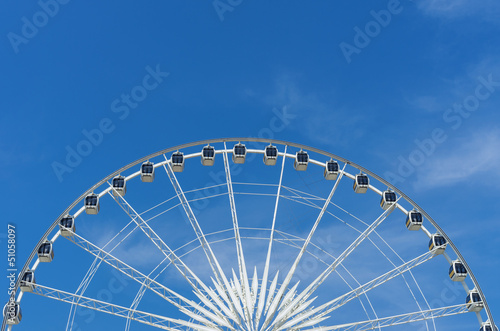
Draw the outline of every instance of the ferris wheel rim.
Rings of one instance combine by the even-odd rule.
[[[412,199],[394,185],[370,170],[356,163],[345,158],[321,149],[299,143],[275,139],[247,137],[229,137],[227,138],[215,138],[196,141],[178,145],[161,150],[145,156],[122,167],[103,178],[87,190],[70,204],[55,220],[46,231],[35,246],[18,275],[15,285],[15,289],[11,297],[15,298],[19,291],[19,287],[22,275],[28,270],[30,264],[37,253],[38,247],[47,240],[50,233],[57,227],[60,220],[64,217],[82,201],[85,197],[93,192],[97,188],[104,184],[109,180],[125,171],[150,159],[178,150],[202,145],[232,142],[249,142],[274,144],[298,148],[316,153],[342,162],[353,167],[375,179],[389,188],[398,194],[420,212],[446,240],[449,245],[468,271],[468,275],[473,283],[483,302],[488,321],[494,329],[496,328],[491,311],[489,307],[485,296],[472,270],[467,263],[465,259],[451,239],[432,217]],[[5,330],[6,324],[6,319],[4,315],[1,331]]]

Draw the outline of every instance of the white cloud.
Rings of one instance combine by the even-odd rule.
[[[305,91],[299,87],[296,82],[300,80],[292,75],[283,75],[276,79],[274,93],[263,100],[273,107],[286,106],[290,113],[296,115],[296,118],[291,121],[291,129],[298,129],[307,138],[325,144],[330,144],[345,145],[364,136],[366,124],[369,120],[367,115],[358,115],[351,109],[347,109],[337,104],[335,91],[330,91],[326,97],[318,94],[319,93]]]
[[[440,76],[435,79],[434,83],[427,85],[423,92],[409,90],[404,92],[406,95],[405,100],[410,107],[427,112],[443,112],[452,107],[454,103],[459,103],[463,101],[465,97],[474,94],[475,89],[480,82],[479,77],[486,79],[491,74],[495,82],[500,81],[500,63],[495,55],[485,55],[478,61],[469,63],[461,70],[456,71],[456,73],[448,76]],[[494,93],[495,96],[498,92],[498,88]]]
[[[465,17],[475,15],[480,15],[483,20],[487,20],[492,22],[496,22],[500,15],[500,3],[495,0],[484,0],[480,1],[470,0],[422,0],[416,2],[419,8],[425,13],[432,16],[438,16],[452,19],[454,18]]]
[[[109,241],[121,230],[114,225],[118,224],[113,221],[109,220],[109,222],[100,223],[80,222],[81,226],[77,228],[81,236],[95,245],[101,248],[123,262],[135,268],[148,267],[158,264],[164,257],[160,250],[156,247],[148,237],[133,225],[129,225],[122,235],[118,236],[112,241]],[[133,229],[136,230],[124,240],[124,235],[129,233]],[[114,247],[122,240],[118,247]]]
[[[443,103],[438,100],[438,98],[434,96],[424,95],[426,96],[420,96],[416,97],[413,99],[407,99],[407,102],[411,105],[418,109],[422,109],[422,110],[430,112],[443,111]]]
[[[456,143],[454,147],[442,154],[437,153],[428,159],[425,165],[417,169],[417,179],[415,183],[415,188],[425,188],[451,185],[473,180],[476,182],[487,184],[493,178],[500,178],[500,129],[494,129],[489,131],[481,131],[470,136],[460,138]]]

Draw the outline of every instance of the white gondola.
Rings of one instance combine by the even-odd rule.
[[[303,171],[307,170],[309,159],[308,153],[305,151],[301,150],[296,153],[294,164],[294,166],[295,170],[299,171]]]
[[[117,176],[112,179],[113,195],[116,196],[124,196],[126,193],[126,181],[124,176],[118,175],[120,176]]]
[[[466,299],[466,305],[469,312],[478,312],[482,310],[484,306],[484,304],[477,290],[475,289],[474,289],[470,291],[469,292]]]
[[[270,145],[265,148],[265,149],[263,158],[265,165],[269,165],[273,166],[276,165],[278,155],[278,151],[276,147],[272,145]]]
[[[184,169],[184,155],[182,152],[176,151],[178,152],[174,152],[171,157],[171,165],[173,172],[182,172]]]
[[[84,200],[85,210],[87,214],[91,214],[93,215],[98,214],[100,208],[99,199],[99,195],[93,193],[86,196]]]
[[[327,180],[336,180],[338,176],[339,172],[339,166],[337,162],[333,160],[331,160],[326,162],[324,172],[324,178]]]
[[[386,210],[396,203],[397,199],[395,192],[393,192],[393,191],[389,189],[383,192],[382,193],[381,199],[380,201],[380,205],[382,209]]]
[[[3,313],[6,320],[6,324],[9,325],[15,325],[19,324],[22,319],[22,314],[20,306],[21,305],[17,302],[13,301],[6,304],[4,307]]]
[[[60,234],[64,237],[71,237],[75,231],[75,222],[74,217],[70,215],[66,215],[66,216],[62,218],[59,224],[60,232]]]
[[[449,277],[450,277],[452,281],[462,281],[466,279],[467,275],[467,271],[464,265],[458,260],[454,260],[456,261],[453,261],[449,269]]]
[[[33,283],[34,285],[36,282],[34,274],[34,271],[30,270],[27,270],[24,274],[20,282],[20,287],[21,291],[26,292],[33,292],[34,287]]]
[[[153,182],[155,177],[154,166],[155,165],[151,162],[147,161],[141,165],[141,181],[144,182]]]
[[[421,229],[421,228],[423,221],[423,215],[419,212],[414,209],[409,212],[408,212],[406,220],[406,226],[409,230],[414,231]]]
[[[215,148],[209,145],[208,145],[202,148],[201,162],[203,166],[212,166],[214,165],[215,155]]]
[[[479,331],[493,331],[491,324],[492,323],[486,322],[484,323],[483,323]]]
[[[430,251],[435,250],[435,254],[440,254],[444,253],[445,250],[447,245],[446,239],[441,235],[437,233],[432,235],[430,240],[429,243],[429,249]]]
[[[53,246],[52,242],[48,241],[46,241],[40,245],[37,252],[39,261],[42,262],[50,262],[53,260],[54,256]]]
[[[245,161],[247,151],[245,145],[240,143],[237,143],[233,148],[233,153],[232,158],[233,162],[239,164],[243,164]]]
[[[354,183],[353,184],[353,188],[356,193],[366,193],[369,186],[369,179],[367,175],[362,173],[355,175]]]

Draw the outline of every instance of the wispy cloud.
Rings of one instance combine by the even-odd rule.
[[[310,139],[327,144],[334,142],[339,145],[345,145],[364,136],[365,132],[363,128],[369,121],[366,115],[358,115],[350,109],[347,109],[339,104],[334,91],[329,91],[328,96],[323,96],[315,92],[307,91],[298,84],[299,78],[293,75],[287,74],[278,77],[275,81],[275,89],[273,93],[266,97],[264,101],[269,104],[274,106],[283,105],[289,108],[290,112],[298,116],[292,124],[292,128],[300,128],[300,132]],[[321,132],[320,136],[317,132]]]
[[[482,19],[493,22],[500,17],[500,3],[495,0],[485,0],[481,1],[467,0],[423,0],[416,2],[419,8],[425,13],[432,16],[437,16],[451,19],[477,15],[481,15]]]
[[[417,109],[426,111],[431,112],[442,111],[443,109],[443,103],[435,96],[426,95],[422,96],[418,96],[412,99],[406,99],[409,104]]]
[[[164,257],[160,251],[152,242],[152,241],[133,225],[129,226],[122,235],[117,236],[114,240],[110,240],[121,230],[113,225],[113,222],[95,223],[86,224],[82,222],[78,230],[81,236],[95,245],[102,248],[104,251],[109,252],[115,257],[128,264],[136,268],[141,267],[150,267],[159,263]],[[129,233],[133,229],[136,230],[124,240],[124,235]],[[122,240],[118,247],[114,247]]]
[[[500,77],[500,63],[496,55],[490,54],[484,56],[479,60],[469,63],[461,69],[457,69],[454,73],[447,76],[440,75],[436,77],[433,82],[425,86],[425,90],[421,91],[415,91],[415,89],[405,91],[405,99],[408,105],[418,111],[433,112],[443,112],[455,103],[463,100],[465,96],[472,94],[478,83],[478,77],[486,77],[491,73],[495,81],[498,81]]]
[[[500,178],[500,169],[498,166],[500,163],[500,129],[496,128],[488,131],[479,130],[479,132],[458,139],[454,142],[454,146],[443,153],[436,153],[435,156],[429,159],[425,166],[420,167],[417,171],[417,179],[414,184],[416,189],[427,187],[425,188],[452,185],[473,180],[480,183],[482,182],[480,176],[487,175],[488,180],[492,178]],[[489,181],[484,180],[485,184]]]

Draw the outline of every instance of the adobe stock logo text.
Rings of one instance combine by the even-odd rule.
[[[24,15],[21,19],[22,23],[20,34],[18,34],[11,31],[6,35],[16,55],[20,51],[19,46],[22,44],[28,44],[31,39],[38,35],[40,29],[44,27],[49,23],[50,19],[56,16],[59,12],[60,6],[69,3],[70,0],[39,0],[37,3],[40,8],[40,10],[34,13],[30,19]]]
[[[83,138],[74,146],[66,145],[65,149],[67,153],[63,162],[54,161],[51,165],[54,172],[59,182],[63,182],[63,175],[73,172],[76,167],[80,165],[84,158],[90,155],[95,147],[99,146],[103,141],[106,134],[110,134],[115,130],[116,126],[111,118],[103,117],[99,122],[96,128],[89,130],[85,129],[81,131]],[[137,108],[140,102],[144,101],[150,92],[154,90],[169,76],[169,72],[161,72],[159,63],[154,70],[150,65],[145,67],[147,74],[142,78],[141,83],[133,87],[129,93],[123,93],[117,98],[111,102],[110,108],[113,113],[118,113],[118,120],[124,120],[130,115],[130,111]]]

